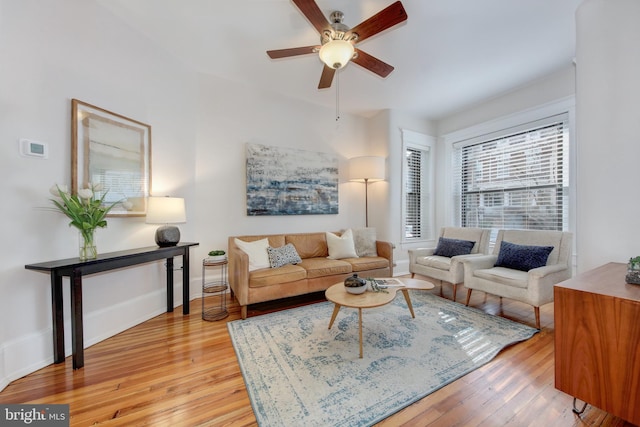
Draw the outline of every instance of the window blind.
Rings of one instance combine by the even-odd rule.
[[[405,238],[410,239],[422,238],[422,191],[423,187],[422,178],[425,151],[417,148],[407,147],[406,152],[405,200]]]
[[[562,230],[568,227],[569,184],[568,179],[568,123],[565,115],[547,119],[542,123],[535,123],[535,127],[479,142],[458,145],[454,151],[454,180],[460,221],[462,226],[498,229],[519,229]]]
[[[402,219],[401,224],[402,242],[411,244],[429,240],[433,235],[433,226],[434,208],[433,203],[434,179],[433,151],[436,141],[434,137],[408,130],[402,129],[402,155],[401,211]]]

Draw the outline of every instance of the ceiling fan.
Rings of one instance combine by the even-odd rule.
[[[404,8],[399,0],[351,29],[342,23],[343,13],[339,11],[331,12],[330,21],[326,18],[314,0],[292,0],[303,14],[311,23],[320,34],[321,44],[317,45],[266,51],[270,58],[275,59],[314,53],[318,53],[324,65],[319,84],[318,89],[327,88],[331,86],[336,70],[345,66],[350,61],[384,78],[393,71],[394,67],[378,59],[355,47],[356,44],[398,24],[405,21],[408,17]]]

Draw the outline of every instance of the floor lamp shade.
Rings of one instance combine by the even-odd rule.
[[[363,156],[361,157],[356,157],[349,160],[349,180],[354,181],[359,181],[363,182],[385,180],[385,160],[383,157],[371,156]]]
[[[155,224],[166,224],[156,229],[155,240],[159,247],[175,246],[180,241],[180,232],[178,227],[169,225],[168,224],[186,223],[186,212],[184,198],[166,197],[149,197],[147,208],[146,223]]]
[[[349,162],[349,180],[354,181],[365,182],[365,215],[366,225],[368,228],[368,183],[371,181],[379,181],[385,179],[385,160],[383,157],[371,156],[363,156],[350,159]]]

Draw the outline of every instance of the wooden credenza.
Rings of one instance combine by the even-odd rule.
[[[626,264],[610,263],[586,272],[555,286],[554,292],[555,340],[555,384],[556,388],[580,400],[610,413],[634,424],[640,425],[640,286],[625,283]]]

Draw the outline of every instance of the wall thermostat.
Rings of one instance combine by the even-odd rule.
[[[46,143],[34,141],[26,139],[20,139],[19,142],[21,155],[29,157],[48,158],[48,146]]]

